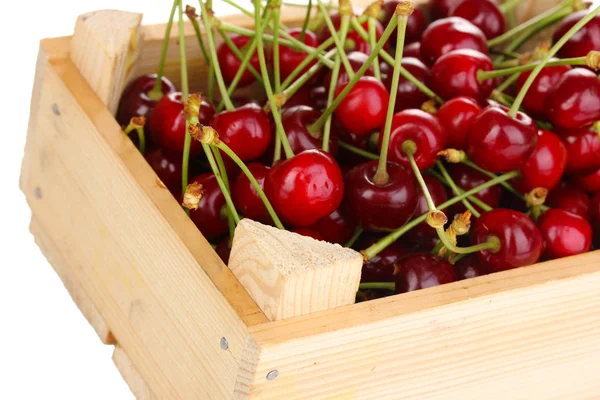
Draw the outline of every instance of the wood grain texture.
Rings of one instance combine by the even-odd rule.
[[[136,73],[137,58],[141,52],[142,43],[140,27],[143,14],[112,10],[100,10],[80,15],[77,20],[74,33],[70,45],[70,56],[74,63],[98,96],[114,115],[117,109],[121,94],[129,78]]]
[[[230,257],[229,267],[270,321],[273,321],[330,309],[354,303],[360,281],[363,259],[359,253],[353,250],[265,225],[245,218],[237,225]]]
[[[117,345],[114,350],[112,360],[119,371],[122,377],[127,383],[132,393],[133,393],[137,400],[154,400],[157,398],[153,394],[129,358],[125,351],[121,346]]]

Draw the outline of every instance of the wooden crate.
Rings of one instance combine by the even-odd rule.
[[[80,308],[105,343],[115,345],[114,361],[136,396],[143,399],[216,398],[289,399],[479,398],[568,399],[600,397],[600,252],[596,252],[429,289],[269,323],[266,317],[201,235],[119,127],[111,112],[119,93],[106,89],[119,87],[128,76],[155,71],[165,26],[139,26],[140,15],[123,13],[103,19],[102,13],[80,16],[75,36],[41,40],[21,183],[32,212],[31,232]],[[206,72],[191,27],[186,25],[192,87],[199,90]],[[179,58],[175,28],[168,56],[166,75],[178,84]],[[520,10],[530,17],[556,0],[529,2]],[[288,24],[300,19],[296,10],[286,10],[283,17]],[[230,21],[251,27],[250,19],[231,16]],[[117,38],[127,36],[127,47],[119,47]],[[114,73],[126,67],[125,77]]]

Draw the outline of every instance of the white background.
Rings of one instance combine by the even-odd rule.
[[[2,1],[0,30],[0,272],[0,399],[132,399],[133,396],[111,361],[113,346],[104,346],[70,298],[57,275],[41,254],[28,231],[30,213],[23,195],[18,188],[19,171],[24,147],[38,44],[40,38],[72,35],[76,17],[88,11],[100,9],[117,9],[144,12],[144,23],[166,22],[171,6],[171,0],[34,0],[30,1]],[[215,0],[215,8],[218,13],[232,13],[231,9]],[[189,0],[189,4],[197,6],[197,2]]]

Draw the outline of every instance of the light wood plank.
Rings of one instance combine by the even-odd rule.
[[[130,389],[135,396],[137,400],[152,400],[157,398],[152,393],[122,347],[117,345],[114,350],[112,359],[124,380],[126,381]]]

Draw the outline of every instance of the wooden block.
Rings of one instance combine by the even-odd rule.
[[[71,43],[71,58],[83,76],[103,102],[114,115],[117,109],[120,96],[128,80],[135,72],[133,67],[136,63],[142,43],[140,26],[143,14],[111,10],[100,10],[79,16],[76,23],[75,30]]]
[[[113,353],[112,359],[120,373],[132,392],[138,400],[151,400],[156,399],[138,371],[129,358],[125,351],[121,346],[117,345]]]
[[[333,308],[354,303],[359,284],[363,260],[362,256],[353,250],[261,224],[248,219],[243,219],[236,229],[229,265],[233,273],[270,320],[278,320]]]

